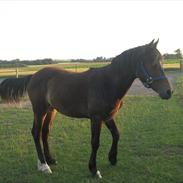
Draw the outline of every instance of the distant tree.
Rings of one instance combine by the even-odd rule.
[[[180,49],[176,49],[174,52],[176,53],[177,57],[177,59],[181,59],[182,57],[182,51]]]
[[[105,62],[107,59],[104,57],[100,56],[95,58],[92,60],[95,62]]]

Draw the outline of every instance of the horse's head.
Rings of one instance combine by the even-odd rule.
[[[152,42],[142,47],[142,52],[139,56],[137,67],[137,76],[141,81],[144,85],[144,86],[148,88],[152,88],[155,92],[157,92],[162,99],[168,99],[170,98],[172,94],[172,90],[170,85],[161,65],[162,59],[162,57],[160,53],[157,49],[156,47],[158,43],[159,40],[158,39],[155,43],[154,40]]]

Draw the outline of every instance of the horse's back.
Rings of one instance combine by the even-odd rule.
[[[70,85],[74,85],[74,82],[79,83],[86,82],[86,77],[84,76],[88,75],[83,72],[84,73],[80,73],[72,72],[68,71],[54,67],[47,67],[42,69],[33,75],[33,76],[30,82],[28,87],[28,91],[33,90],[37,88],[40,89],[41,86],[44,85],[50,85],[48,84],[52,82],[56,82],[60,81],[62,83],[56,83],[58,88],[60,86],[58,85],[64,83]]]

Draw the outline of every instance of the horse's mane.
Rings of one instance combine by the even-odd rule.
[[[136,58],[141,54],[144,49],[144,46],[137,46],[139,47],[132,48],[125,51],[118,55],[112,59],[112,63],[121,62],[122,62],[133,59],[134,60],[138,60],[133,58],[135,57]]]

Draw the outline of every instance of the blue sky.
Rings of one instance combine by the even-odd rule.
[[[129,48],[145,44],[149,42],[153,39],[160,39],[158,47],[161,53],[171,53],[178,48],[183,49],[183,24],[182,17],[183,1],[75,1],[41,1],[0,1],[0,59],[35,59],[44,58],[63,59],[84,58],[89,59],[99,56],[112,57],[117,55]]]

